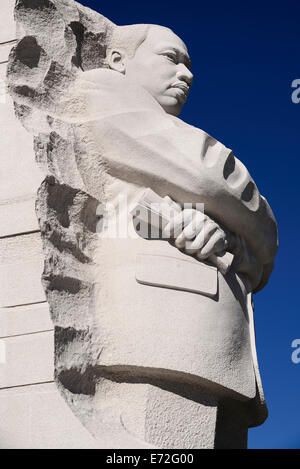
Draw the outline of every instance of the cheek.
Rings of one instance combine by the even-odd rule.
[[[176,67],[172,66],[172,64],[157,62],[153,64],[151,75],[154,84],[154,82],[155,82],[158,88],[163,89],[161,90],[165,89],[175,80],[176,76]],[[150,77],[149,75],[149,79],[151,79]]]
[[[168,88],[176,78],[176,66],[171,62],[159,56],[152,56],[148,58],[143,57],[143,60],[136,60],[130,63],[127,69],[127,75],[145,88],[157,99],[163,98]]]
[[[153,64],[158,73],[162,76],[169,77],[177,76],[176,75],[176,65],[172,63],[172,62],[165,59],[160,59],[154,64]]]

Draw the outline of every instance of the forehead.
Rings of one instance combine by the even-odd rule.
[[[144,46],[151,50],[155,52],[159,52],[164,49],[169,48],[174,49],[184,56],[188,58],[188,53],[187,48],[185,44],[177,35],[167,28],[156,26],[151,26],[148,32],[147,39],[143,42]]]

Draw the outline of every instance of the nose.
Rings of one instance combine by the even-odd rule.
[[[186,82],[188,86],[191,86],[193,82],[193,75],[191,71],[187,68],[185,64],[181,63],[179,64],[178,65],[178,69],[176,75],[178,80],[181,80]]]

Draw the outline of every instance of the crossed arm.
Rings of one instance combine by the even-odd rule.
[[[205,207],[206,219],[197,221],[198,229],[190,234],[191,227],[184,226],[185,231],[176,243],[184,249],[196,249],[204,260],[211,254],[219,252],[225,249],[235,251],[237,244],[239,253],[239,269],[250,271],[246,266],[245,258],[252,265],[257,264],[255,270],[262,270],[262,281],[253,283],[253,289],[257,291],[265,285],[272,270],[274,257],[277,250],[277,236],[276,223],[270,207],[260,194],[247,170],[240,161],[233,157],[232,152],[202,131],[183,123],[182,127],[176,126],[163,116],[153,111],[142,110],[123,114],[113,114],[108,117],[85,122],[80,127],[83,131],[76,134],[80,141],[82,162],[82,146],[84,142],[83,135],[87,141],[93,141],[94,155],[89,147],[86,151],[89,169],[86,173],[90,175],[94,157],[96,163],[100,160],[111,176],[142,187],[149,187],[162,197],[169,196],[181,204],[188,203],[203,203]],[[235,238],[243,241],[235,244]],[[86,138],[87,132],[91,134],[91,138]],[[242,255],[245,250],[248,254]]]
[[[201,260],[207,259],[214,255],[228,251],[234,255],[233,267],[236,272],[246,274],[252,286],[253,290],[257,290],[262,280],[263,272],[263,267],[257,260],[251,251],[246,241],[241,237],[234,234],[227,230],[207,215],[194,209],[186,209],[182,210],[180,205],[173,201],[170,197],[166,196],[165,199],[172,207],[176,214],[164,228],[163,233],[163,237],[172,237],[177,248],[188,255],[192,255]]]

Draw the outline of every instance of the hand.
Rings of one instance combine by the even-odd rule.
[[[255,292],[264,286],[265,279],[263,279],[264,271],[264,267],[256,258],[253,254],[251,249],[249,245],[243,237],[237,235],[236,240],[236,245],[234,251],[234,258],[233,265],[234,269],[237,273],[241,273],[246,275],[250,281],[252,289]]]
[[[220,225],[208,216],[197,210],[193,209],[184,209],[178,208],[177,214],[172,219],[166,226],[163,231],[163,236],[173,238],[175,238],[175,246],[181,250],[188,254],[195,254],[198,259],[206,259],[212,255],[220,253],[230,249],[233,239],[229,233],[222,229]]]

